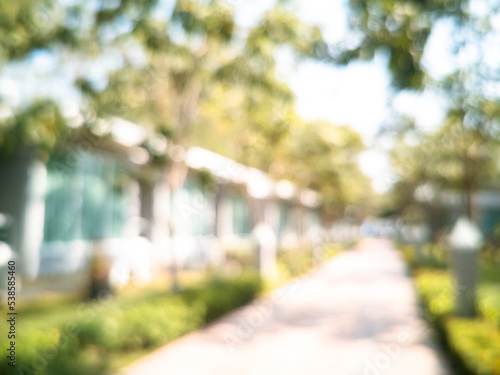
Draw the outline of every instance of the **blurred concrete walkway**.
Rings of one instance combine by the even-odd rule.
[[[186,336],[152,353],[120,372],[124,375],[237,375],[309,375],[313,374],[344,375],[429,375],[448,374],[445,364],[437,352],[424,322],[419,316],[415,293],[410,279],[405,274],[404,264],[388,241],[368,239],[361,242],[356,249],[341,254],[311,273],[276,290],[266,299],[260,300],[239,310],[205,329]]]

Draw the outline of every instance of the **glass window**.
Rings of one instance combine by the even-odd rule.
[[[249,210],[248,205],[243,197],[240,192],[239,194],[235,194],[231,197],[232,205],[232,213],[233,211],[232,219],[233,221],[232,225],[233,229],[233,234],[242,235],[249,235],[251,230]]]
[[[77,164],[68,162],[68,158],[58,157],[49,161],[47,165],[47,177],[45,203],[45,214],[44,239],[46,242],[57,241],[70,241],[80,238],[80,216],[81,201],[79,191],[80,176]]]
[[[280,202],[279,207],[279,238],[281,238],[284,234],[287,229],[288,223],[288,216],[289,216],[288,212],[289,210],[287,205],[282,202]]]
[[[175,192],[173,196],[174,234],[185,236],[203,236],[212,233],[213,229],[213,204],[207,195],[206,195],[200,182],[191,176],[188,176],[182,188]]]
[[[119,165],[115,171],[115,176],[112,189],[113,204],[112,205],[112,220],[111,237],[121,237],[126,235],[125,231],[129,218],[133,216],[132,203],[132,193],[133,195],[132,187],[134,183],[127,170]]]
[[[113,237],[122,237],[128,220],[131,216],[133,200],[131,195],[133,181],[127,168],[116,162],[113,158],[95,154],[71,154],[65,157],[52,158],[47,165],[47,186],[45,200],[45,215],[44,242],[61,241],[71,241],[76,239],[91,240]]]
[[[83,238],[87,240],[93,240],[105,238],[109,231],[108,224],[107,215],[110,203],[108,195],[109,186],[112,182],[112,176],[106,175],[105,166],[100,157],[90,157],[88,156],[83,159],[83,194],[82,217],[82,230]]]

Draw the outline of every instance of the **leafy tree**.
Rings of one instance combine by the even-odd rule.
[[[299,186],[313,189],[321,193],[324,201],[323,213],[325,220],[334,220],[344,217],[346,209],[351,206],[356,206],[366,211],[371,197],[370,180],[359,170],[358,157],[365,147],[359,134],[346,126],[335,126],[327,122],[305,123],[297,121],[292,128],[281,149],[277,151],[270,171],[278,178],[287,178],[297,182]]]
[[[348,4],[350,24],[350,35],[340,46],[335,60],[340,63],[345,64],[357,59],[366,60],[372,59],[377,51],[382,51],[389,54],[389,69],[392,74],[394,88],[401,89],[423,88],[425,74],[422,64],[422,57],[432,29],[440,20],[447,19],[453,20],[458,24],[463,24],[468,16],[467,7],[469,0],[449,0],[427,1],[405,0],[401,1],[391,0],[349,0]]]
[[[48,152],[86,129],[94,129],[102,118],[118,116],[142,125],[152,137],[167,137],[175,144],[185,148],[196,142],[220,148],[223,142],[231,143],[225,151],[240,161],[271,172],[276,176],[296,180],[301,186],[313,188],[325,194],[330,216],[342,211],[345,206],[359,201],[365,189],[364,178],[357,168],[357,154],[362,147],[358,135],[346,128],[333,128],[329,123],[305,125],[294,112],[294,97],[287,84],[277,79],[275,56],[280,48],[289,48],[298,59],[332,60],[319,28],[304,24],[284,2],[280,1],[248,30],[241,30],[235,22],[233,9],[223,1],[177,0],[170,10],[164,9],[161,2],[154,0],[100,1],[96,2],[44,0],[7,3],[0,10],[0,65],[27,62],[42,51],[58,57],[58,63],[80,66],[81,72],[75,76],[74,85],[82,95],[81,122],[74,128],[58,103],[48,98],[13,109],[11,116],[0,116],[0,149],[13,151],[22,147],[44,148]],[[162,170],[168,164],[172,175],[181,176],[176,180],[168,179],[173,191],[182,184],[186,169],[184,162],[168,154],[155,155],[146,142],[143,147],[149,150],[153,161],[149,166],[161,165]],[[107,70],[105,79],[98,80],[86,71],[86,63],[107,57],[112,52],[116,64]],[[283,173],[274,168],[276,159],[281,159]],[[158,173],[152,173],[144,179],[150,182],[158,177]],[[215,138],[215,134],[224,134],[224,138]]]
[[[410,146],[400,139],[392,153],[393,163],[399,181],[395,184],[395,192],[401,208],[414,206],[415,202],[414,197],[417,189],[422,189],[426,186],[430,193],[436,194],[440,191],[453,191],[463,193],[465,212],[469,217],[474,218],[475,212],[473,196],[479,188],[490,188],[495,187],[495,182],[498,175],[498,165],[497,161],[500,151],[498,141],[481,132],[479,128],[463,126],[463,114],[450,111],[445,124],[432,133],[422,134],[419,143],[414,146]]]
[[[57,58],[59,66],[75,65],[85,69],[85,63],[99,58],[112,49],[117,50],[129,39],[129,34],[144,40],[150,31],[150,21],[158,4],[157,0],[148,0],[134,1],[130,0],[89,2],[54,0],[39,0],[35,1],[23,0],[16,2],[0,0],[0,68],[10,65],[23,64],[29,69],[29,64],[38,53],[48,53]],[[4,155],[23,147],[27,147],[49,151],[67,139],[73,132],[81,132],[81,128],[75,131],[67,124],[72,120],[64,117],[64,111],[54,99],[42,96],[31,101],[26,97],[18,106],[12,106],[5,98],[0,96],[0,105],[4,111],[0,119],[0,148]],[[84,126],[95,120],[95,109],[90,106],[83,105],[81,109]],[[86,71],[73,83],[83,89],[91,87],[92,83],[86,79]],[[54,121],[45,122],[45,117],[40,117],[41,108],[52,113],[50,117],[57,118],[57,127],[48,125]],[[28,135],[49,127],[52,131],[45,131],[43,136],[36,139]],[[28,122],[33,129],[27,129],[21,124]]]
[[[440,129],[431,134],[421,136],[421,142],[418,146],[410,147],[400,142],[393,152],[394,163],[401,178],[395,187],[400,203],[411,204],[415,189],[430,182],[435,189],[460,191],[466,198],[464,203],[466,214],[474,216],[473,193],[480,188],[491,187],[498,170],[494,158],[498,154],[499,98],[492,86],[498,79],[498,61],[490,52],[498,47],[498,31],[495,24],[500,8],[495,2],[483,3],[465,0],[437,1],[420,1],[350,0],[350,37],[335,58],[338,62],[347,63],[355,59],[371,59],[377,51],[388,54],[388,68],[392,74],[395,90],[424,90],[430,87],[439,92],[447,101],[446,118]],[[426,70],[422,61],[431,33],[436,30],[437,25],[445,23],[451,31],[448,43],[444,47],[450,54],[454,68],[448,76],[440,77]],[[401,121],[399,132],[404,134],[415,130],[406,126],[407,122]]]

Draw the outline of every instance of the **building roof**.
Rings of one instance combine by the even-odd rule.
[[[206,170],[221,181],[245,186],[249,195],[258,199],[275,198],[290,201],[298,201],[302,206],[313,208],[318,207],[321,202],[321,194],[309,189],[299,189],[291,182],[287,180],[276,181],[263,171],[239,163],[231,159],[216,153],[199,147],[192,147],[186,152],[182,152],[182,157],[189,168],[196,170]],[[113,117],[107,121],[102,120],[105,124],[106,130],[112,137],[113,141],[129,150],[128,156],[131,161],[137,164],[144,164],[148,162],[147,151],[140,146],[156,137],[150,136],[143,127],[121,118]],[[163,152],[168,152],[166,142],[162,142]],[[174,146],[169,149],[176,149],[182,146]]]

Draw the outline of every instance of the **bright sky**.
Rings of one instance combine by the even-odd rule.
[[[373,149],[362,154],[359,160],[362,171],[373,179],[372,187],[378,192],[386,191],[390,186],[390,179],[388,175],[390,170],[389,161],[386,155],[375,147],[374,137],[387,115],[387,94],[390,78],[384,66],[384,61],[379,57],[370,63],[355,63],[343,68],[335,68],[328,65],[311,62],[303,64],[294,73],[290,74],[288,79],[297,97],[297,110],[299,114],[308,119],[326,119],[334,124],[345,125],[350,125],[360,133],[368,146]],[[311,0],[301,0],[299,4],[299,15],[307,23],[320,25],[324,31],[325,40],[330,43],[335,43],[341,41],[345,34],[348,22],[346,12],[345,1]]]
[[[372,62],[357,62],[343,68],[337,68],[327,65],[313,62],[303,63],[296,69],[292,69],[286,58],[281,61],[280,68],[284,78],[289,82],[297,97],[297,110],[305,119],[326,119],[335,124],[351,126],[361,134],[370,150],[361,155],[359,161],[363,172],[372,178],[372,186],[377,193],[387,191],[391,186],[392,182],[389,159],[386,151],[387,145],[374,137],[382,124],[389,117],[390,97],[389,92],[390,76],[385,67],[386,62],[382,56],[376,56]],[[299,0],[298,14],[306,23],[321,25],[327,42],[334,43],[341,41],[345,34],[347,25],[346,1],[312,0]],[[439,124],[443,116],[442,103],[429,93],[419,96],[405,92],[395,97],[392,106],[399,111],[415,118],[418,125],[425,130],[430,130]],[[431,42],[433,57],[445,55],[440,38],[435,38]],[[448,73],[451,68],[438,63],[430,68],[440,74]],[[427,59],[428,65],[437,59]],[[445,35],[444,30],[440,34]]]
[[[315,63],[308,63],[298,68],[297,74],[291,77],[290,84],[297,96],[297,112],[306,119],[328,119],[332,124],[349,125],[359,132],[367,145],[371,150],[362,154],[359,160],[363,172],[373,179],[372,187],[378,192],[387,191],[390,187],[390,180],[387,175],[390,171],[389,161],[384,151],[377,147],[375,136],[384,120],[388,116],[387,99],[386,95],[389,78],[378,60],[371,64],[357,63],[346,68],[338,69]]]
[[[378,57],[371,63],[355,63],[343,68],[339,68],[316,62],[305,62],[295,66],[290,55],[285,50],[278,55],[278,71],[280,77],[288,82],[297,96],[297,110],[300,115],[308,120],[325,119],[334,124],[351,126],[361,134],[365,142],[372,149],[359,157],[362,171],[373,179],[373,188],[380,193],[390,188],[390,179],[388,175],[390,171],[389,161],[385,153],[375,147],[375,135],[388,113],[386,93],[388,89],[390,78],[384,66],[384,61]],[[345,1],[313,0],[299,0],[296,13],[307,23],[318,25],[323,29],[325,39],[330,43],[340,42],[346,32],[347,22]],[[237,22],[243,26],[251,26],[259,17],[261,13],[272,6],[272,2],[264,0],[249,1],[241,0],[233,0],[236,12]]]

